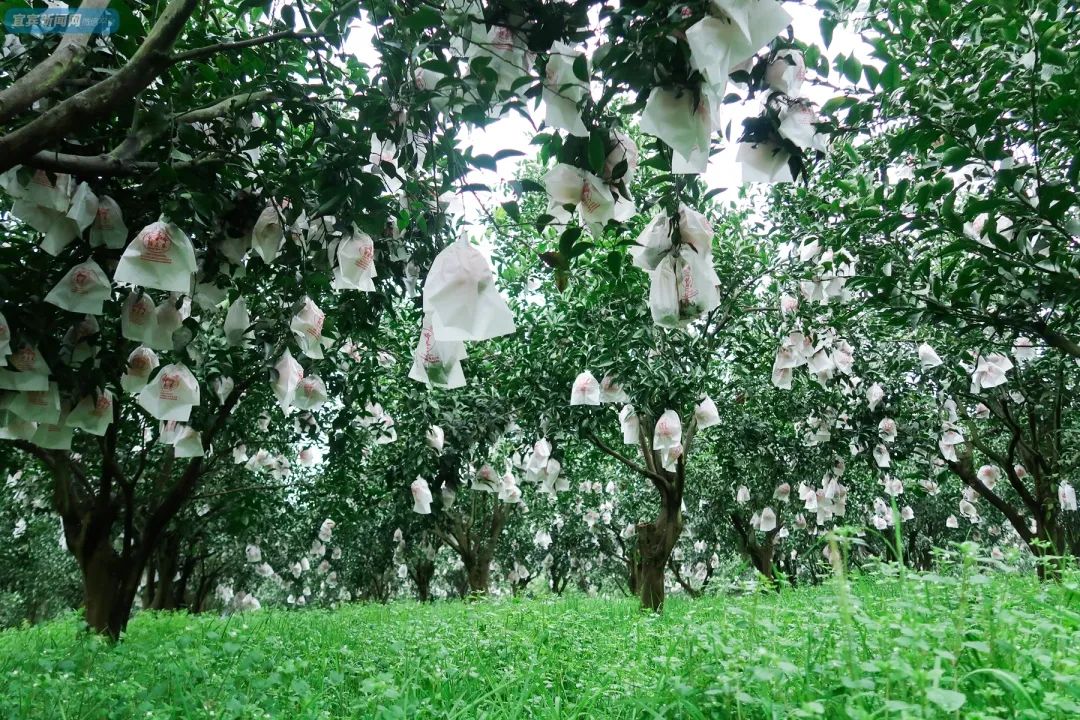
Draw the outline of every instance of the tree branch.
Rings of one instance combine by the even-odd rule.
[[[6,122],[25,111],[59,85],[80,65],[87,52],[87,46],[92,36],[90,32],[64,33],[55,50],[46,59],[39,63],[8,87],[0,91],[0,123]],[[109,0],[83,0],[78,10],[79,12],[100,10],[107,7]]]
[[[168,63],[172,65],[193,60],[198,60],[218,54],[235,50],[275,43],[283,40],[320,38],[324,36],[320,33],[304,31],[288,30],[257,37],[247,38],[240,40],[218,43],[172,55]]]
[[[140,92],[150,85],[169,64],[171,50],[191,15],[199,4],[199,0],[170,0],[141,45],[126,64],[107,78],[87,89],[63,101],[23,126],[0,137],[0,173],[23,163],[48,146],[59,142],[76,128],[107,115],[119,104],[129,102]]]
[[[635,462],[621,453],[615,450],[605,443],[594,432],[589,432],[585,435],[594,445],[604,453],[617,460],[626,466],[641,475],[651,480],[664,491],[670,492],[671,488],[666,478]]]

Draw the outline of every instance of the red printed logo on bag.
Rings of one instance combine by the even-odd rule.
[[[322,312],[313,310],[310,326],[306,331],[313,339],[320,339],[322,334],[322,328],[325,320],[325,316]]]
[[[93,414],[99,416],[99,417],[105,415],[111,408],[112,404],[110,399],[106,395],[101,395],[96,400]]]
[[[44,391],[34,391],[32,392],[28,392],[26,396],[28,404],[41,407],[48,407],[48,394]]]
[[[681,289],[680,300],[682,305],[689,305],[693,303],[697,297],[699,293],[696,287],[691,269],[688,265],[683,265],[681,272],[682,277],[681,282]]]
[[[140,257],[143,261],[167,264],[171,264],[173,260],[167,256],[172,245],[172,241],[167,229],[163,225],[159,225],[145,234],[142,239],[143,248]]]
[[[589,183],[587,181],[582,185],[581,203],[588,212],[595,212],[600,206],[600,201],[593,198],[593,191]]]
[[[513,32],[508,28],[500,26],[496,29],[494,38],[492,43],[495,49],[503,51],[509,51],[513,50]]]
[[[166,374],[162,376],[159,397],[160,399],[174,401],[178,400],[177,390],[180,382],[178,376],[173,374]]]
[[[32,177],[32,182],[37,185],[51,189],[54,189],[54,185],[44,170],[37,170]]]
[[[114,227],[111,216],[110,209],[107,207],[102,206],[97,209],[95,224],[98,228],[104,230],[110,230]]]
[[[422,340],[424,347],[423,356],[422,354],[424,364],[429,367],[441,365],[442,361],[441,355],[435,347],[435,343],[433,335],[433,328],[429,325],[422,330]]]
[[[93,272],[87,268],[79,268],[73,272],[70,281],[70,289],[73,294],[86,294],[91,288],[92,284],[96,278]]]
[[[35,350],[29,347],[24,347],[12,356],[12,365],[17,369],[21,371],[29,371],[33,369],[36,362],[37,356]]]
[[[150,305],[145,297],[135,302],[129,309],[128,318],[132,324],[143,325],[149,317],[150,311]]]
[[[150,368],[151,360],[147,353],[141,352],[132,357],[129,362],[129,370],[131,374],[140,375],[145,375]]]
[[[361,241],[359,254],[355,262],[356,267],[365,271],[371,267],[373,261],[374,249],[373,244],[369,242],[365,242]]]

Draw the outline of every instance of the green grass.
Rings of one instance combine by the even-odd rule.
[[[909,576],[904,580],[880,577],[770,594],[670,600],[663,617],[641,616],[631,600],[571,598],[495,602],[354,606],[335,611],[265,611],[229,618],[142,614],[133,619],[126,639],[115,648],[79,632],[74,616],[38,627],[0,633],[0,718],[290,718],[777,718],[800,717],[903,718],[1080,718],[1080,589],[1074,576],[1059,584],[1041,585],[1031,578],[1003,575]]]

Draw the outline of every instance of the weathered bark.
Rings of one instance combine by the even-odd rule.
[[[657,612],[662,611],[665,598],[665,572],[673,549],[683,529],[683,523],[681,515],[681,497],[675,503],[675,497],[663,499],[660,512],[655,521],[637,525],[637,548],[640,559],[640,565],[638,573],[641,609]]]
[[[666,569],[671,553],[683,529],[681,509],[685,483],[685,461],[691,450],[696,429],[694,421],[689,423],[683,436],[682,452],[678,457],[673,471],[665,469],[663,454],[653,448],[646,428],[652,424],[642,418],[639,427],[639,447],[645,465],[636,462],[610,446],[592,432],[586,435],[598,449],[650,481],[659,495],[660,509],[655,522],[638,524],[636,543],[637,570],[636,584],[639,591],[641,608],[653,612],[662,612],[665,594],[664,582]]]
[[[143,467],[139,467],[132,476],[126,473],[117,457],[117,435],[120,422],[120,402],[113,402],[114,419],[102,441],[102,465],[98,476],[91,479],[83,465],[68,453],[46,450],[22,441],[17,442],[18,447],[41,461],[50,471],[53,481],[53,504],[62,519],[66,543],[79,565],[84,585],[85,620],[90,629],[116,640],[126,628],[142,577],[170,523],[191,495],[203,474],[202,458],[192,459],[176,481],[170,485],[172,466],[171,455],[158,474],[159,490],[165,495],[157,505],[136,508],[136,484],[143,475]],[[204,439],[208,443],[221,428],[249,383],[250,378],[236,386],[219,411]],[[170,574],[159,574],[159,580],[170,581],[175,573],[175,561]],[[119,538],[120,550],[114,549],[114,536]]]

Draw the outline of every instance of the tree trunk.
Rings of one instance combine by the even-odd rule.
[[[656,520],[651,523],[642,523],[637,526],[637,547],[640,560],[637,582],[640,593],[641,609],[661,613],[665,597],[665,573],[671,553],[681,533],[683,526],[681,515],[681,500],[670,502],[663,498],[661,509]]]
[[[776,579],[773,563],[775,544],[771,542],[767,542],[764,544],[755,544],[750,548],[748,553],[752,563],[756,570],[763,576],[765,580],[770,586],[774,586],[779,589]]]
[[[81,552],[77,555],[84,582],[85,621],[90,629],[115,641],[126,628],[137,591],[137,579],[141,572],[125,566],[107,541],[98,543],[87,553]]]
[[[179,545],[178,539],[172,534],[167,534],[156,555],[158,560],[157,567],[159,577],[151,608],[155,610],[176,610],[175,591],[175,577],[177,568]]]
[[[435,562],[424,559],[417,562],[414,570],[413,579],[416,589],[417,599],[421,602],[431,602],[431,597],[430,588],[431,582],[435,573]]]
[[[486,553],[481,552],[470,554],[463,558],[465,565],[470,595],[478,596],[485,596],[489,593],[491,556]]]
[[[640,593],[639,585],[640,565],[639,559],[632,556],[626,560],[627,572],[627,582],[629,593],[637,597]]]

